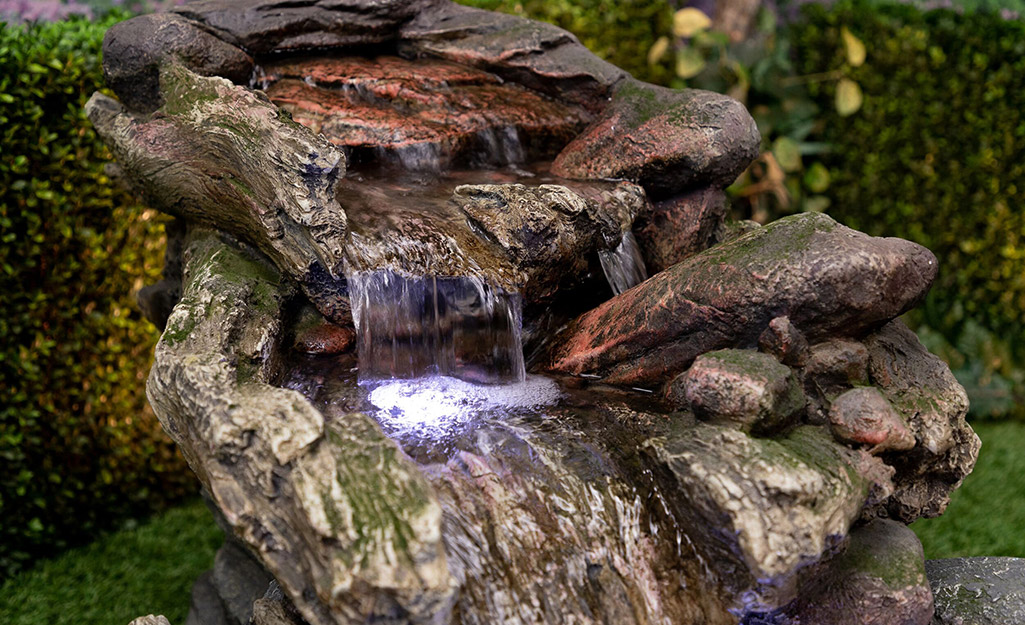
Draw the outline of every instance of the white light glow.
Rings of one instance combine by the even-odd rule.
[[[379,410],[375,416],[387,429],[429,436],[438,436],[483,414],[497,410],[513,411],[536,408],[553,404],[559,400],[560,392],[555,381],[539,376],[528,376],[524,382],[501,385],[480,385],[445,376],[435,376],[424,378],[386,381],[375,387],[368,398]]]

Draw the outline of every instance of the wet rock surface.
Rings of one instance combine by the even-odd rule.
[[[870,237],[840,225],[823,214],[807,213],[785,218],[691,257],[576,319],[560,338],[549,359],[552,370],[600,375],[611,383],[643,386],[664,380],[687,368],[698,355],[719,348],[752,346],[773,318],[783,315],[810,341],[836,335],[858,335],[906,311],[920,301],[936,276],[936,260],[928,250],[908,241]]]
[[[935,619],[932,625],[1002,625],[1025,622],[1025,559],[1005,557],[969,557],[926,561],[925,568],[935,599]]]
[[[644,260],[650,273],[657,273],[719,242],[724,235],[724,222],[728,209],[728,201],[722,189],[706,188],[654,203],[651,208],[640,213],[634,223],[633,229],[644,255]]]
[[[642,185],[653,197],[664,198],[697,186],[729,186],[757,155],[760,136],[753,120],[744,107],[731,98],[710,92],[695,90],[676,91],[627,80],[618,86],[611,103],[591,125],[562,151],[553,164],[553,173],[568,178],[626,179]]]

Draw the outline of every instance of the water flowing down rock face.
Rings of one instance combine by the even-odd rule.
[[[229,536],[212,570],[195,583],[189,625],[271,625],[559,623],[675,624],[930,623],[933,607],[920,545],[903,524],[940,513],[975,461],[980,443],[964,420],[968,401],[949,371],[896,317],[920,303],[937,273],[937,259],[916,243],[865,236],[819,214],[800,214],[766,225],[728,223],[727,187],[758,153],[759,132],[742,105],[720,94],[646,86],[590,54],[572,35],[553,26],[436,0],[305,2],[203,0],[115,25],[105,39],[104,69],[117,99],[95,94],[86,110],[131,185],[155,207],[173,215],[164,280],[140,292],[141,307],[164,329],[146,389],[155,411],[188,460]]]

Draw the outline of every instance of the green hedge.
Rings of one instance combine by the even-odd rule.
[[[103,32],[117,17],[95,24],[82,20],[19,27],[0,25],[0,329],[0,579],[28,565],[35,559],[94,536],[95,532],[194,491],[194,481],[145,402],[144,385],[157,331],[140,316],[131,294],[143,284],[159,278],[162,224],[115,186],[102,170],[110,156],[81,112],[88,95],[103,86],[99,55]]]
[[[976,413],[1024,412],[1023,369],[1025,365],[1025,23],[986,13],[959,14],[946,10],[923,12],[908,6],[846,2],[827,8],[812,4],[804,9],[802,20],[788,30],[800,75],[824,74],[843,65],[845,53],[840,33],[843,26],[865,43],[868,57],[862,66],[845,70],[861,87],[865,100],[859,112],[844,118],[832,111],[836,81],[809,82],[808,91],[824,113],[821,138],[833,148],[824,159],[830,170],[830,214],[852,226],[877,235],[898,236],[914,240],[932,249],[940,260],[940,276],[918,318],[922,336],[950,362],[972,396]]]

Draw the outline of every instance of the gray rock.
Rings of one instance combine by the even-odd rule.
[[[878,389],[871,387],[862,387],[847,391],[834,400],[829,411],[829,421],[834,437],[842,443],[853,445],[870,445],[869,452],[875,454],[886,452],[909,450],[915,446],[915,439],[902,419]]]
[[[804,623],[818,625],[929,625],[933,616],[933,596],[927,579],[922,547],[915,534],[903,524],[885,519],[875,519],[851,532],[848,544],[842,554],[805,573],[800,598],[786,611],[795,624]]]
[[[640,213],[634,223],[633,230],[641,249],[645,263],[650,273],[657,273],[721,241],[724,233],[724,222],[728,209],[728,201],[722,189],[711,187],[687,193],[655,203]]]
[[[687,368],[696,356],[715,349],[753,346],[771,319],[787,315],[794,327],[813,342],[833,336],[859,336],[913,307],[924,296],[936,274],[936,259],[928,250],[912,242],[896,239],[873,238],[840,225],[824,214],[806,213],[783,219],[695,255],[577,318],[555,340],[547,363],[552,370],[601,375],[610,383],[640,386],[661,384]]]
[[[968,557],[925,561],[925,569],[933,592],[935,604],[935,616],[934,625],[1019,625],[1025,622],[1025,559],[1005,557]]]
[[[981,443],[965,420],[968,404],[967,396],[944,362],[924,348],[913,333],[898,319],[863,340],[869,352],[869,372],[872,383],[880,389],[905,422],[917,441],[914,449],[887,459],[897,470],[895,481],[896,491],[889,504],[889,515],[908,523],[920,517],[934,517],[941,514],[949,502],[949,494],[958,487],[974,466]]]
[[[166,617],[162,615],[154,615],[150,614],[150,615],[139,617],[133,620],[129,625],[170,625]]]
[[[803,367],[806,363],[809,356],[809,348],[806,338],[790,322],[789,317],[781,316],[770,321],[767,328],[758,338],[759,349],[774,356],[781,362],[790,366]]]
[[[617,86],[611,103],[593,123],[561,152],[552,165],[552,172],[562,177],[586,179],[625,179],[641,184],[653,198],[666,198],[695,187],[716,186],[722,188],[730,185],[758,155],[760,136],[756,125],[743,105],[727,96],[699,90],[671,90],[628,79]]]
[[[272,578],[244,547],[234,540],[228,539],[217,552],[214,563],[212,582],[225,609],[226,614],[230,622],[236,625],[247,625],[253,616],[253,605],[256,600],[263,596]]]
[[[163,104],[163,97],[160,93],[159,76],[161,66],[170,63],[181,63],[202,76],[220,76],[239,84],[247,84],[253,69],[253,59],[241,49],[225,42],[181,16],[170,13],[161,13],[140,16],[113,25],[105,35],[103,45],[103,64],[105,81],[129,109],[142,113],[152,112]]]
[[[793,371],[769,355],[751,350],[728,349],[710,352],[699,356],[688,370],[670,384],[668,392],[670,400],[682,407],[688,407],[700,418],[715,424],[735,427],[759,435],[769,435],[780,431],[792,424],[804,408],[805,400],[798,381]]]
[[[207,233],[192,233],[186,246],[182,302],[174,310],[159,344],[147,387],[147,394],[164,428],[174,438],[233,531],[277,579],[310,625],[335,625],[356,614],[375,619],[378,610],[404,610],[409,623],[423,623],[450,604],[456,587],[447,568],[441,537],[441,510],[422,474],[368,416],[357,414],[337,415],[330,423],[298,393],[266,384],[280,356],[282,307],[288,293],[276,271]]]
[[[223,603],[213,582],[213,570],[207,570],[200,575],[193,584],[191,591],[189,611],[186,618],[185,625],[236,625],[229,622]]]
[[[797,574],[802,567],[817,561],[850,527],[870,500],[887,493],[886,472],[877,470],[878,460],[836,444],[822,427],[802,426],[777,439],[753,438],[733,428],[700,424],[677,437],[649,440],[642,450],[659,468],[668,492],[680,492],[666,503],[691,531],[690,536],[709,562],[715,562],[718,569],[732,571],[723,581],[734,594],[743,597],[744,611],[773,611],[795,599]]]

